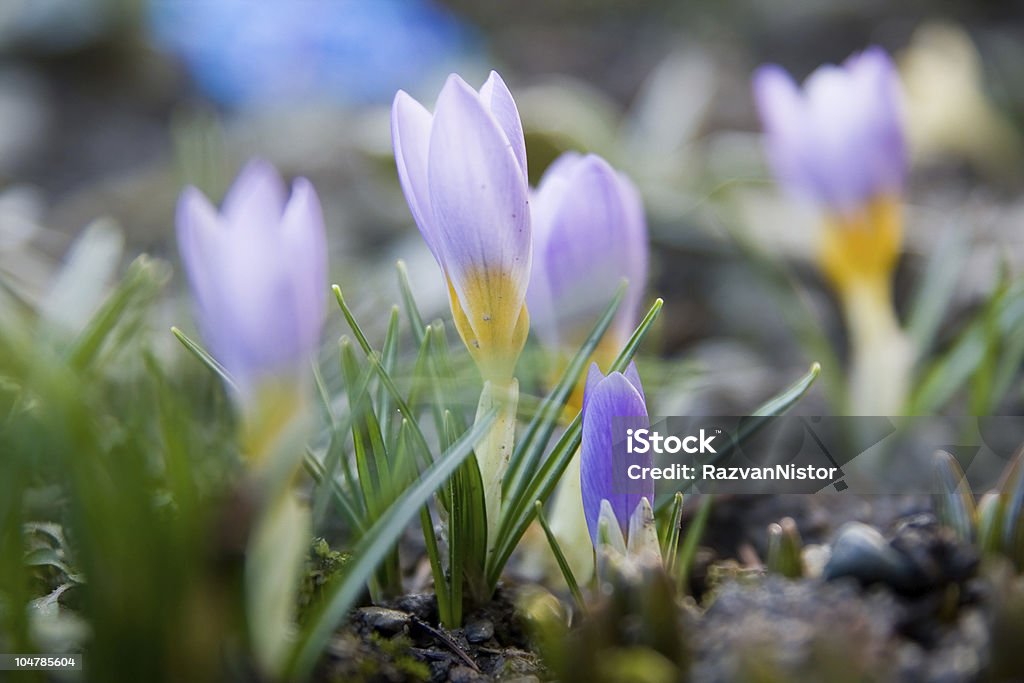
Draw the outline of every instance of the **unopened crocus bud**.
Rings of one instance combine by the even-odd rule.
[[[754,96],[765,130],[765,151],[777,181],[793,195],[811,202],[821,211],[824,226],[818,250],[820,267],[841,298],[853,347],[849,407],[860,414],[894,414],[901,410],[912,355],[893,313],[890,278],[897,262],[902,241],[901,199],[908,167],[908,155],[903,122],[902,92],[897,71],[886,53],[875,46],[846,60],[841,66],[824,65],[810,75],[801,89],[778,65],[763,66],[754,74]]]
[[[590,154],[585,156],[570,152],[560,156],[545,172],[531,200],[534,241],[534,259],[527,299],[535,334],[549,349],[574,353],[610,303],[622,279],[628,280],[629,288],[600,347],[599,362],[610,360],[628,338],[636,323],[647,274],[648,240],[644,213],[639,193],[631,181],[598,156]]]
[[[395,97],[392,112],[392,135],[399,180],[416,223],[447,280],[455,325],[485,379],[501,385],[508,384],[528,333],[529,320],[525,300],[531,265],[531,235],[525,143],[517,107],[501,78],[493,71],[478,93],[457,75],[451,75],[440,93],[433,115],[402,90]]]
[[[629,429],[645,429],[650,426],[644,394],[635,365],[631,363],[625,373],[613,372],[604,377],[596,365],[592,363],[587,379],[582,414],[581,467],[580,477],[584,512],[592,542],[598,546],[602,504],[614,515],[617,530],[628,543],[631,521],[635,513],[643,514],[641,503],[644,498],[650,504],[654,499],[653,479],[648,478],[633,480],[628,477],[628,466],[652,467],[653,459],[651,454],[627,453],[625,435]]]
[[[319,342],[326,299],[326,240],[321,206],[312,184],[304,178],[295,179],[290,196],[278,172],[266,161],[252,161],[243,169],[226,196],[219,211],[194,187],[186,188],[179,199],[176,218],[179,249],[194,301],[200,332],[212,356],[223,365],[238,384],[244,401],[251,399],[263,383],[297,383]]]

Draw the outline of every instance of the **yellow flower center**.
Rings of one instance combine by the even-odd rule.
[[[900,204],[895,197],[879,197],[854,214],[845,216],[831,216],[825,220],[825,228],[819,254],[822,271],[841,295],[866,283],[887,282],[896,264],[900,251],[902,239],[902,214]]]
[[[515,366],[525,344],[529,329],[529,316],[526,306],[517,295],[516,283],[509,274],[490,271],[472,273],[466,278],[465,301],[461,300],[449,279],[449,295],[455,326],[484,378],[502,386],[508,385],[514,373]]]

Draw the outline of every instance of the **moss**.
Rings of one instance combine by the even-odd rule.
[[[321,673],[314,679],[342,683],[403,683],[411,681],[427,681],[430,677],[430,667],[412,654],[410,641],[406,635],[399,635],[389,639],[375,634],[363,638],[349,632],[338,636],[332,648],[333,657],[323,663]]]
[[[390,639],[375,634],[370,637],[371,643],[384,655],[390,666],[405,675],[411,680],[428,680],[430,676],[430,670],[427,664],[415,658],[410,651],[411,643],[406,636],[400,635]]]
[[[324,587],[350,560],[350,554],[332,550],[326,540],[322,538],[315,538],[312,542],[306,564],[306,569],[300,588],[298,599],[299,616],[300,620],[304,618],[309,608],[319,600]]]

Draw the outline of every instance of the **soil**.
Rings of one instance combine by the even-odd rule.
[[[689,652],[690,669],[651,679],[722,683],[740,681],[915,681],[930,683],[969,683],[985,681],[1024,681],[1024,659],[1008,649],[994,650],[992,643],[1009,642],[1024,626],[1024,582],[998,563],[982,563],[975,548],[935,521],[926,498],[831,496],[736,496],[717,499],[691,580],[691,595],[678,601],[677,642]],[[317,681],[535,681],[552,679],[517,607],[519,596],[531,586],[501,587],[490,605],[469,615],[461,629],[447,630],[438,623],[435,599],[430,593],[409,594],[387,605],[359,607],[336,637],[328,657],[319,665]],[[821,547],[823,559],[802,578],[790,579],[766,573],[759,559],[766,556],[766,523],[789,516],[796,521],[806,547]]]

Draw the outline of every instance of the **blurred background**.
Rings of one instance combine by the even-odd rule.
[[[197,184],[216,200],[247,157],[268,157],[288,175],[310,176],[323,198],[329,230],[332,280],[348,287],[367,324],[386,322],[371,311],[398,299],[392,263],[406,258],[424,309],[443,315],[447,301],[436,267],[415,229],[398,186],[390,147],[389,106],[396,89],[405,89],[430,106],[448,72],[457,71],[478,85],[492,67],[500,71],[517,99],[526,131],[532,181],[563,150],[596,151],[633,178],[644,194],[653,244],[650,295],[667,299],[663,325],[650,352],[673,361],[658,413],[744,413],[807,369],[817,333],[842,358],[845,341],[835,300],[811,263],[816,216],[780,195],[765,170],[750,89],[750,72],[762,62],[778,62],[801,79],[817,66],[878,43],[895,55],[903,74],[914,163],[908,201],[906,253],[897,276],[897,308],[905,316],[937,251],[951,259],[948,302],[928,331],[940,349],[995,289],[1000,268],[1018,273],[1024,259],[1021,125],[1024,120],[1024,21],[1015,3],[839,0],[832,2],[525,0],[512,4],[495,0],[5,0],[0,5],[0,277],[16,296],[35,303],[53,298],[57,269],[74,252],[112,284],[129,258],[144,251],[176,261],[173,231],[174,203],[184,183]],[[183,281],[175,274],[165,322],[190,326]],[[99,289],[60,309],[84,321],[103,298]],[[1002,410],[1019,410],[1021,397],[1011,394]],[[825,380],[838,365],[825,363]]]

